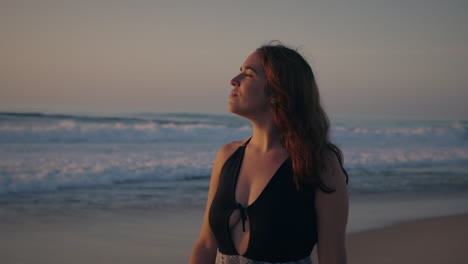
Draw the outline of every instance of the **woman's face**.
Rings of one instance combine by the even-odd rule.
[[[233,88],[229,97],[229,103],[228,107],[229,111],[244,117],[269,110],[269,99],[265,93],[266,77],[258,54],[254,51],[244,62],[240,69],[241,72],[230,81]]]

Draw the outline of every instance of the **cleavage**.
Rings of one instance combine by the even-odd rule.
[[[239,173],[236,177],[234,192],[233,194],[237,208],[231,213],[229,220],[229,229],[234,248],[235,248],[239,255],[243,255],[247,252],[250,239],[250,217],[248,214],[248,208],[257,201],[266,190],[266,189],[286,160],[283,156],[282,159],[277,159],[272,162],[265,161],[263,162],[258,162],[254,159],[250,159],[246,154],[242,161]],[[242,221],[242,213],[244,213],[244,221]],[[239,208],[239,203],[240,205],[244,209]]]

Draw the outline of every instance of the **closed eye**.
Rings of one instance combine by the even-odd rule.
[[[247,74],[247,72],[252,72],[256,74],[257,72],[253,67],[249,66],[245,66],[245,67],[240,67],[240,70],[243,75],[249,77],[253,77],[253,75],[251,74]],[[244,70],[242,69],[244,68]]]

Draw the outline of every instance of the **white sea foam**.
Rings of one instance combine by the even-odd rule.
[[[19,192],[40,192],[79,187],[108,186],[128,182],[170,182],[185,181],[195,177],[205,178],[207,183],[217,149],[224,143],[245,138],[251,135],[252,130],[248,123],[231,117],[200,115],[161,115],[126,118],[105,118],[65,116],[5,115],[0,114],[0,194]],[[386,169],[440,167],[458,167],[468,164],[468,121],[428,121],[356,122],[349,119],[332,124],[332,139],[344,152],[345,166],[353,175],[351,182],[356,190],[381,190],[387,188],[396,190],[417,186],[417,180],[404,185],[404,176],[394,174],[395,181],[386,180],[387,185],[382,185],[382,171]],[[452,175],[450,168],[427,180],[435,186],[447,179],[446,186],[450,186],[449,182],[458,182],[462,185],[468,184],[468,171],[462,171],[451,178],[443,178],[445,174]],[[369,173],[378,175],[373,178],[366,178]]]
[[[113,147],[112,152],[108,154],[101,153],[107,151],[105,147],[101,148],[95,146],[89,151],[70,152],[70,146],[56,146],[52,148],[44,146],[45,153],[31,153],[27,155],[22,155],[24,159],[19,160],[16,154],[9,157],[2,153],[0,161],[0,193],[15,192],[38,192],[51,191],[63,188],[110,185],[128,181],[180,181],[191,175],[203,175],[208,178],[211,168],[211,164],[216,153],[210,150],[202,151],[193,148],[189,155],[181,150],[176,151],[168,149],[169,145],[154,145],[137,147],[138,152],[128,151],[127,146],[119,146]]]

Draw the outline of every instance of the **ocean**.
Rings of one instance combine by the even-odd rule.
[[[0,216],[13,213],[30,214],[84,210],[115,210],[124,209],[147,210],[162,208],[203,208],[205,204],[212,165],[218,149],[226,142],[248,138],[252,130],[249,122],[236,116],[187,113],[150,113],[118,114],[105,116],[95,115],[27,113],[2,112],[0,116]],[[351,195],[427,192],[463,192],[468,190],[468,120],[438,120],[378,119],[331,117],[331,139],[344,151],[344,166],[349,175],[349,191]]]

